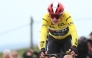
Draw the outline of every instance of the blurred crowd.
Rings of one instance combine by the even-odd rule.
[[[78,40],[78,49],[77,47],[78,51],[78,56],[75,58],[92,58],[92,31],[89,35],[89,38],[85,37],[86,36],[81,36]]]
[[[20,53],[19,55],[17,51],[5,50],[4,49],[2,56],[2,58],[20,58]],[[26,51],[22,54],[22,58],[39,58],[39,56],[38,52],[37,52],[32,49],[30,49]],[[35,55],[35,57],[32,56]]]

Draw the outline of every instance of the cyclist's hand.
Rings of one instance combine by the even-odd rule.
[[[76,47],[74,46],[70,49],[68,50],[71,51],[71,55],[76,56],[77,56],[78,52]]]
[[[40,52],[40,58],[45,58],[45,48],[42,48]]]
[[[73,51],[71,51],[71,55],[73,56],[77,56],[77,54]]]
[[[42,53],[41,51],[40,58],[45,58],[45,55],[43,51]]]

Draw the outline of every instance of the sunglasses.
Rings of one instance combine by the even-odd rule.
[[[50,14],[50,16],[53,20],[53,18],[59,19],[62,14]]]

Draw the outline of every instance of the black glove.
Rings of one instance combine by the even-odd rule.
[[[78,55],[77,47],[73,46],[72,45],[71,51],[74,51],[76,55],[77,53]]]
[[[39,54],[41,54],[43,52],[45,55],[45,48],[42,48]]]

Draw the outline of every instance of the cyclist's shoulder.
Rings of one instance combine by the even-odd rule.
[[[51,22],[50,19],[49,13],[45,13],[42,18],[43,20],[48,22],[49,24]]]
[[[47,12],[43,14],[43,18],[49,18],[49,13]]]
[[[69,12],[65,11],[64,11],[62,16],[65,21],[67,21],[70,17],[71,19],[71,16]],[[72,19],[71,20],[72,22]]]
[[[70,16],[70,13],[66,11],[64,11],[63,14],[65,16]]]

